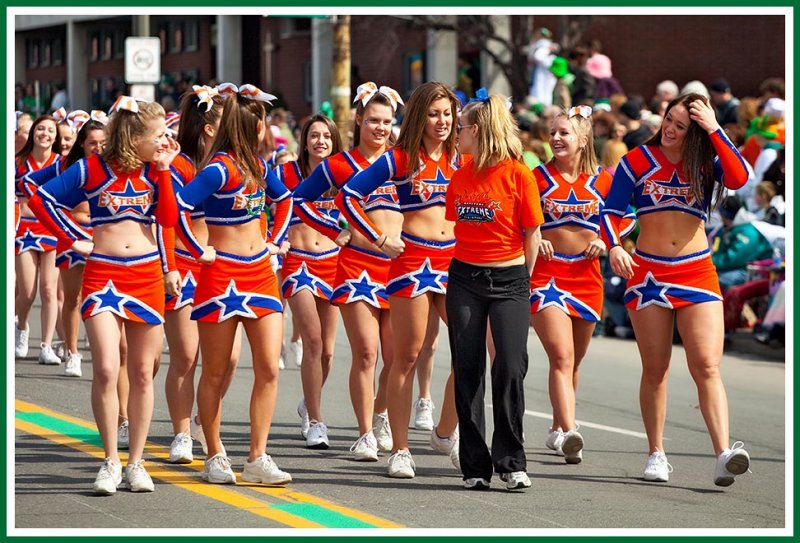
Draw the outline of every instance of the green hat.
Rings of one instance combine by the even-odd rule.
[[[558,56],[554,58],[554,59],[550,67],[550,72],[558,78],[561,78],[567,75],[568,71],[568,66],[569,64],[567,59],[563,57]]]

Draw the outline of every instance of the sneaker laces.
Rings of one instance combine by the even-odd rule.
[[[141,472],[146,471],[143,465],[144,459],[137,460],[138,461],[128,465],[128,474],[127,472],[128,477],[133,474],[141,475],[140,471]]]
[[[114,471],[113,467],[115,463],[113,462],[111,458],[106,458],[98,474],[98,478],[102,476],[103,477],[114,477]]]
[[[667,459],[666,455],[661,451],[656,451],[661,454],[655,454],[651,455],[648,462],[648,466],[652,464],[665,465],[668,473],[673,473],[673,468]]]
[[[231,463],[230,459],[225,456],[219,454],[208,460],[208,466],[212,467],[216,465],[221,471],[226,471],[231,469]],[[210,468],[208,471],[211,472]]]
[[[366,432],[366,433],[360,436],[356,441],[350,448],[350,452],[354,452],[359,445],[363,442],[366,442],[367,446],[369,445],[369,440],[370,432]]]
[[[411,455],[410,451],[406,450],[399,450],[387,458],[387,463],[391,465],[392,464],[397,461],[401,461],[403,459],[407,457],[408,461],[412,468],[416,469],[415,463]]]

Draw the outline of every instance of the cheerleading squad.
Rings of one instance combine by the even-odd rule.
[[[18,117],[16,167],[16,356],[27,356],[30,309],[38,286],[42,301],[41,364],[59,364],[51,344],[55,330],[65,342],[66,376],[80,376],[79,316],[83,318],[92,355],[92,408],[106,456],[93,485],[95,494],[111,495],[124,483],[134,493],[155,490],[142,459],[154,404],[153,382],[165,334],[170,352],[165,394],[174,433],[168,462],[192,463],[193,437],[206,454],[202,479],[219,485],[238,481],[220,437],[223,398],[233,378],[245,336],[252,352],[254,377],[250,403],[250,444],[240,477],[248,482],[282,486],[293,480],[268,453],[268,439],[277,397],[286,301],[302,345],[300,431],[309,449],[330,447],[321,396],[332,365],[336,329],[341,315],[352,355],[348,385],[359,436],[350,449],[353,461],[371,462],[388,452],[388,476],[413,479],[416,467],[409,446],[408,423],[413,407],[413,376],[437,344],[439,319],[447,326],[453,360],[437,424],[430,424],[430,446],[449,457],[468,489],[487,489],[495,472],[508,490],[530,488],[523,442],[528,329],[533,326],[548,356],[552,424],[544,442],[570,465],[583,461],[584,439],[575,420],[579,369],[602,310],[603,291],[599,259],[606,252],[614,272],[629,280],[625,297],[642,360],[640,404],[649,444],[644,480],[667,482],[671,470],[662,444],[673,327],[676,321],[716,457],[714,484],[728,487],[751,463],[740,441],[730,446],[727,401],[719,372],[723,341],[722,298],[704,230],[704,221],[725,187],[736,190],[748,179],[743,160],[719,126],[708,100],[697,94],[682,95],[668,104],[661,130],[625,156],[613,176],[598,166],[593,144],[591,107],[576,106],[555,116],[549,132],[553,159],[531,171],[522,161],[523,151],[508,100],[482,90],[463,108],[449,87],[432,81],[416,87],[406,103],[394,89],[368,82],[357,89],[353,148],[345,149],[336,126],[326,115],[314,115],[303,125],[297,159],[277,164],[264,158],[268,104],[275,98],[252,85],[196,86],[181,98],[180,116],[168,117],[159,104],[121,96],[108,112],[61,111],[32,120]],[[494,431],[488,446],[485,435],[484,394],[487,348],[490,362]],[[638,222],[640,232],[633,256],[619,244]],[[405,108],[398,138],[391,131],[398,109]],[[124,473],[118,449],[129,449]],[[64,288],[59,315],[58,275]],[[379,351],[384,362],[375,385]],[[203,361],[196,391],[195,369]]]

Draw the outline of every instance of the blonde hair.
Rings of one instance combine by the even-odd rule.
[[[135,113],[125,110],[118,110],[111,116],[106,130],[107,140],[101,155],[106,161],[111,162],[121,171],[128,172],[141,168],[143,164],[138,156],[137,147],[138,140],[144,136],[148,129],[148,123],[153,120],[165,117],[165,112],[162,106],[156,102],[138,102],[139,113]]]
[[[772,200],[777,194],[777,189],[775,185],[770,181],[763,181],[756,185],[755,189],[755,193],[760,195],[765,198],[768,202]]]
[[[578,150],[579,155],[578,168],[580,172],[592,175],[597,174],[598,164],[598,160],[595,153],[594,144],[592,120],[583,118],[581,115],[574,115],[570,118],[565,110],[554,117],[553,124],[560,118],[566,118],[579,140],[582,136],[586,138],[586,144]],[[554,157],[551,162],[555,160]]]
[[[444,84],[437,82],[426,82],[416,88],[411,95],[406,105],[404,116],[400,129],[400,134],[394,147],[404,150],[408,156],[407,172],[416,172],[420,166],[420,154],[423,144],[423,136],[427,120],[428,110],[433,102],[446,97],[450,103],[453,124],[457,122],[458,101],[454,93]],[[452,160],[456,154],[456,134],[455,127],[451,125],[451,131],[443,145],[448,160]]]
[[[512,160],[522,161],[523,150],[519,135],[519,129],[517,123],[508,109],[506,99],[499,95],[491,95],[486,102],[479,101],[469,103],[464,109],[461,116],[467,125],[472,124],[477,125],[478,129],[477,138],[477,151],[473,156],[475,167],[479,170],[492,165],[493,162],[499,162],[511,159]]]

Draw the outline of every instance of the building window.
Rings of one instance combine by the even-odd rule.
[[[95,32],[91,34],[90,43],[90,51],[89,60],[92,62],[97,62],[100,58],[100,42],[101,38],[99,32]]]
[[[55,66],[59,66],[63,64],[63,42],[60,38],[52,41],[52,64]]]
[[[312,65],[311,61],[307,61],[303,63],[303,67],[302,71],[303,75],[303,95],[305,103],[311,104],[313,100],[312,69]]]
[[[51,63],[51,42],[47,40],[42,40],[41,45],[41,58],[40,67],[49,67]]]
[[[183,27],[182,23],[174,21],[170,23],[170,44],[169,53],[180,53],[183,49]]]
[[[281,38],[288,38],[300,33],[310,32],[312,19],[309,17],[290,17],[281,19]]]
[[[168,23],[163,22],[159,24],[158,31],[158,36],[160,40],[160,49],[162,55],[166,54],[168,45]]]
[[[125,40],[128,36],[128,32],[121,29],[114,32],[114,58],[119,59],[124,57],[125,53]]]
[[[197,20],[186,20],[184,26],[184,39],[185,51],[197,51],[199,44],[199,24]]]
[[[36,40],[27,40],[27,66],[30,68],[37,68],[39,65],[39,42]]]
[[[110,60],[114,58],[113,35],[113,31],[108,31],[103,34],[102,51],[102,60]]]

